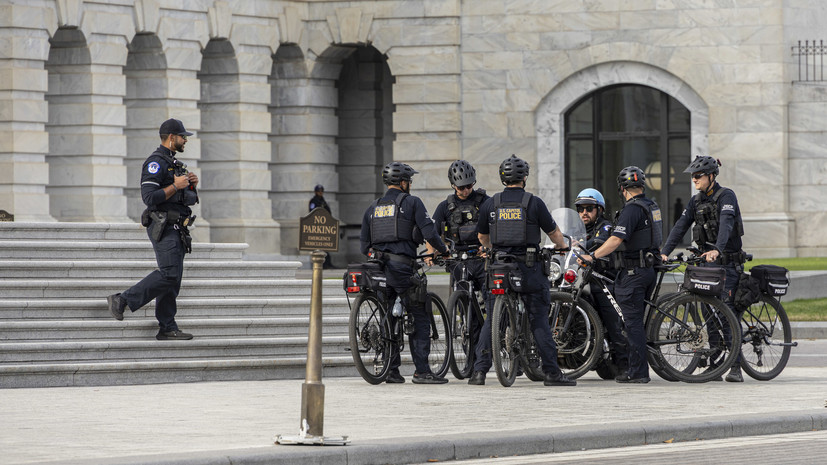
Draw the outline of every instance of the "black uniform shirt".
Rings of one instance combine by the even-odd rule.
[[[527,206],[526,217],[527,222],[526,229],[527,242],[526,246],[506,247],[493,246],[497,250],[516,255],[525,255],[527,246],[538,247],[542,237],[531,238],[531,227],[538,227],[547,234],[557,229],[556,223],[544,202],[538,196],[532,196]],[[480,214],[478,224],[478,231],[482,234],[490,234],[491,227],[495,220],[493,197],[485,201],[480,207]],[[520,202],[525,189],[517,187],[505,187],[501,197],[501,202]]]
[[[704,252],[711,250],[712,246],[720,252],[731,253],[740,251],[742,247],[742,241],[740,235],[733,233],[737,221],[741,219],[741,214],[735,193],[730,188],[717,199],[717,206],[719,218],[718,233],[715,244],[707,244],[707,248]],[[696,196],[692,196],[682,214],[671,230],[668,238],[662,249],[663,254],[668,255],[674,250],[678,243],[695,221],[696,201]],[[715,181],[712,191],[706,194],[711,197],[723,187]]]
[[[593,251],[600,247],[610,236],[612,231],[612,226],[611,222],[602,216],[598,216],[595,222],[586,227],[587,232],[586,243],[586,250]]]
[[[329,212],[331,212],[330,208],[323,196],[314,195],[314,196],[310,201],[308,206],[309,210],[307,211],[311,211],[316,208],[321,207],[325,209]]]
[[[448,208],[449,201],[445,199],[436,208],[433,219],[435,224],[436,229],[439,235],[443,233],[447,224],[449,223],[452,212]],[[479,190],[475,190],[464,200],[460,199],[455,193],[452,197],[452,202],[459,208],[468,205],[472,206],[476,204],[477,196],[482,196],[482,200],[480,206],[490,197]],[[457,246],[457,250],[466,250],[472,248],[476,248],[480,246],[478,238],[474,244],[468,244]]]
[[[630,242],[634,234],[646,234],[651,235],[651,231],[646,227],[648,219],[648,215],[644,209],[631,205],[631,198],[621,210],[613,231],[611,236],[617,237],[623,240],[627,244]],[[631,258],[637,258],[640,250],[627,249],[623,253],[624,257]],[[640,194],[632,198],[644,197],[644,194]]]
[[[142,200],[150,210],[167,211],[177,211],[183,216],[191,215],[191,209],[183,203],[183,193],[180,189],[167,200],[163,188],[174,183],[174,158],[175,152],[161,145],[144,162],[141,173],[141,190]]]
[[[409,194],[402,201],[398,212],[404,218],[419,227],[425,240],[441,253],[447,252],[447,248],[439,236],[433,222],[420,198]],[[382,251],[411,257],[415,257],[417,244],[409,240],[401,240],[394,242],[386,242],[372,245],[370,228],[373,211],[372,205],[366,211],[363,218],[360,236],[360,249],[362,254],[367,255],[371,248]],[[389,188],[381,199],[386,201],[395,199],[402,191],[398,189]]]

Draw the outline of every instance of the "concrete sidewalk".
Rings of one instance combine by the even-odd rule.
[[[0,448],[4,465],[52,462],[94,464],[199,464],[330,463],[342,464],[407,463],[602,448],[652,443],[827,429],[827,369],[792,365],[771,382],[758,382],[748,378],[744,384],[717,383],[695,384],[671,383],[656,378],[648,385],[623,385],[599,379],[593,372],[580,379],[576,387],[552,388],[520,378],[513,387],[503,388],[491,372],[485,386],[471,386],[451,378],[450,384],[437,386],[412,385],[409,375],[405,384],[371,386],[359,378],[325,378],[325,435],[350,437],[349,446],[287,446],[273,444],[275,434],[298,434],[302,380],[0,390]]]

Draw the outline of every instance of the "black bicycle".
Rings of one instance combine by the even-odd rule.
[[[469,260],[477,260],[477,249],[461,252],[454,252],[446,261],[455,262],[459,276],[452,284],[452,291],[448,300],[448,308],[451,324],[452,346],[450,364],[450,368],[454,376],[458,379],[463,379],[469,377],[473,371],[476,344],[484,321],[484,309],[483,293],[481,289],[476,289],[473,282],[469,277],[467,264]]]
[[[348,329],[350,350],[358,372],[369,384],[379,384],[385,380],[390,370],[390,363],[393,358],[403,352],[405,335],[412,334],[414,327],[412,315],[405,311],[398,317],[388,310],[393,303],[387,303],[386,281],[379,262],[370,262],[365,266],[353,269],[349,268],[345,276],[345,288],[348,294],[358,294],[352,304],[348,298],[350,313]],[[427,292],[425,306],[430,322],[430,347],[429,364],[432,372],[440,378],[447,373],[451,356],[451,342],[450,321],[442,300],[432,292]],[[416,276],[424,286],[427,282],[426,271],[421,259],[433,257],[431,254],[417,256]]]

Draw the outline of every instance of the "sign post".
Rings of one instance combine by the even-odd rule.
[[[275,438],[277,444],[328,445],[346,445],[349,441],[346,436],[340,437],[325,437],[323,432],[324,426],[324,386],[322,382],[322,268],[325,257],[325,251],[338,251],[339,222],[323,208],[316,208],[300,220],[299,250],[311,250],[312,273],[310,317],[305,381],[302,386],[302,396],[300,430],[298,436],[279,435]]]

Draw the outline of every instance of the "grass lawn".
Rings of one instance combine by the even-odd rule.
[[[754,266],[762,264],[771,264],[784,267],[792,271],[813,270],[827,270],[827,257],[807,257],[803,258],[791,258],[755,259],[746,263],[744,267],[748,270]]]

